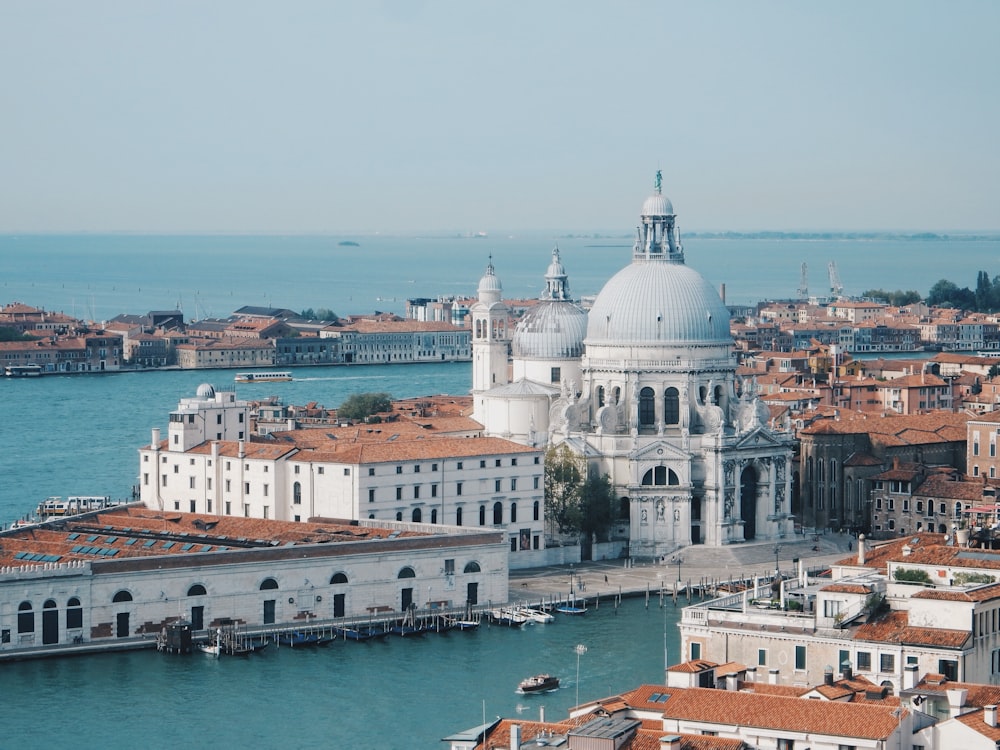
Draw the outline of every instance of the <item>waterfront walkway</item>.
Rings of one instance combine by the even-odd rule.
[[[776,567],[775,543],[771,541],[716,547],[699,545],[686,548],[660,562],[631,563],[623,559],[598,561],[510,571],[510,597],[512,601],[545,602],[552,600],[610,598],[618,595],[627,596],[659,595],[661,590],[672,595],[675,588],[685,592],[687,586],[700,589],[713,583],[773,575]],[[856,548],[857,540],[849,534],[820,534],[815,542],[812,535],[778,542],[777,560],[779,569],[787,577],[798,570],[793,560],[803,560],[809,570],[823,568],[850,555]]]

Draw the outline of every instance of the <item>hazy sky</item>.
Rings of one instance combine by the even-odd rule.
[[[357,232],[550,230],[631,232],[659,167],[683,230],[1000,230],[1000,3],[963,1],[711,2],[549,1],[253,0],[0,0],[0,231],[204,231]]]

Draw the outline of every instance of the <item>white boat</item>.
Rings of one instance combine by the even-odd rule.
[[[16,378],[37,377],[42,375],[43,371],[41,366],[36,364],[28,364],[26,365],[9,365],[4,368],[4,375],[7,377]]]
[[[36,515],[43,520],[47,520],[64,516],[77,515],[119,505],[126,501],[114,500],[107,496],[70,496],[65,499],[58,496],[51,496],[41,502],[36,509]]]
[[[265,371],[261,372],[249,372],[239,373],[234,377],[235,382],[244,383],[273,382],[291,381],[293,379],[291,371]]]
[[[533,608],[524,606],[526,607],[516,607],[515,612],[537,623],[547,623],[554,622],[555,618],[551,613],[546,612]]]
[[[221,630],[217,630],[213,637],[208,642],[197,643],[197,649],[211,658],[219,658],[222,653],[222,635]]]

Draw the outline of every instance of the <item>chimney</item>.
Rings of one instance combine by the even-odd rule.
[[[853,679],[853,670],[850,661],[846,660],[841,664],[842,679],[849,681]]]
[[[510,750],[520,750],[521,744],[521,727],[517,724],[512,724],[510,727]]]
[[[682,739],[680,735],[668,735],[660,738],[660,750],[681,750],[681,741]]]
[[[775,685],[778,684],[779,678],[779,670],[775,668],[769,669],[769,675],[768,680],[769,684]]]
[[[986,725],[992,728],[997,728],[997,705],[988,705],[984,707],[983,721]]]
[[[909,664],[904,668],[902,684],[903,690],[911,690],[916,686],[918,665],[914,664]]]
[[[865,538],[864,534],[859,534],[858,539],[858,551],[857,564],[861,566],[865,565]]]
[[[726,690],[734,692],[738,691],[739,673],[733,673],[732,674],[726,675],[724,684]]]
[[[159,428],[153,428],[151,438],[151,446],[154,450],[158,448],[161,441],[161,433]]]
[[[912,552],[912,548],[908,545],[904,545],[901,550],[904,557],[910,556]]]
[[[245,458],[245,442],[241,439],[238,444],[238,458],[242,459]]]
[[[746,680],[751,683],[756,682],[756,666],[748,666],[746,672]]]
[[[963,713],[962,709],[965,705],[968,690],[964,688],[949,688],[945,690],[949,704],[949,717],[953,718]],[[993,727],[996,723],[996,706],[993,706],[994,712],[994,720]]]
[[[832,686],[834,682],[834,671],[832,666],[828,665],[824,668],[824,685]]]

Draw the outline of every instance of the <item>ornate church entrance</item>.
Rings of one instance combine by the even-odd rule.
[[[744,539],[748,541],[755,539],[756,535],[757,487],[757,476],[754,468],[749,466],[742,471],[740,479],[741,511],[741,518],[744,523]]]

